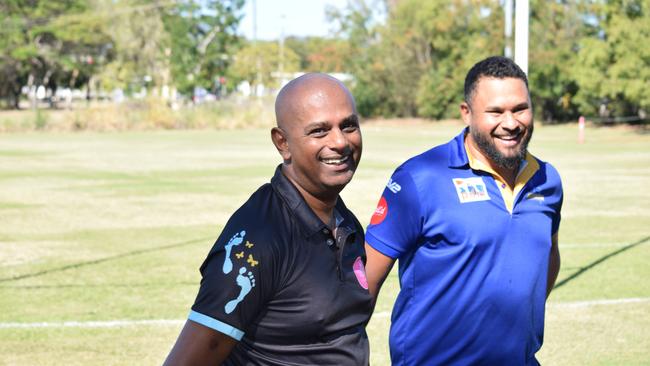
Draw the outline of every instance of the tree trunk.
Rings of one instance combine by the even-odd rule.
[[[20,110],[20,90],[19,88],[17,92],[14,88],[14,90],[12,90],[13,101],[12,102],[13,108],[17,110]]]

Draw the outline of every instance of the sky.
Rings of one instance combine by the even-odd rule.
[[[256,0],[257,12],[257,38],[261,40],[278,40],[283,32],[285,37],[292,36],[327,36],[332,26],[326,21],[325,12],[326,5],[332,5],[340,9],[345,7],[347,0]],[[245,14],[239,26],[239,32],[249,39],[253,39],[253,0],[247,0],[243,10]]]

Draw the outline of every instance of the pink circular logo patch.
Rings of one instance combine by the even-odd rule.
[[[365,269],[362,258],[361,257],[357,257],[353,264],[353,270],[356,277],[361,287],[367,290],[368,288],[368,284]]]

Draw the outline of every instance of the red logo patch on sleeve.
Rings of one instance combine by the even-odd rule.
[[[386,201],[384,197],[382,196],[372,217],[371,216],[370,224],[375,225],[379,224],[384,221],[385,218],[388,212],[388,206]]]

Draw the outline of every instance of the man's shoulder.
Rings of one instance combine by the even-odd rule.
[[[269,182],[258,188],[231,216],[228,221],[224,230],[246,230],[250,236],[260,240],[271,241],[278,236],[282,236],[287,231],[283,229],[288,225],[282,221],[287,217],[286,212],[287,210],[283,201],[274,190]]]
[[[231,216],[231,220],[236,219],[257,222],[255,223],[261,224],[278,217],[280,215],[275,215],[273,211],[284,210],[285,208],[285,203],[274,189],[271,183],[265,183],[254,192],[250,196]]]
[[[449,168],[449,143],[438,145],[423,152],[408,159],[397,168],[396,172],[408,173],[415,180],[422,176],[427,177],[431,175],[435,175]]]
[[[552,164],[541,159],[533,155],[533,157],[539,165],[539,170],[544,176],[547,182],[553,185],[561,185],[561,179],[560,175],[558,171]]]
[[[279,252],[287,232],[287,225],[280,222],[285,215],[277,213],[282,209],[283,203],[274,191],[271,184],[267,183],[258,188],[230,217],[212,247],[201,269],[207,266],[211,259],[220,253],[236,247],[239,251],[234,254],[240,259],[248,259],[247,255],[252,254],[251,260],[254,264],[259,258],[264,258],[267,264],[269,256],[275,256]]]

